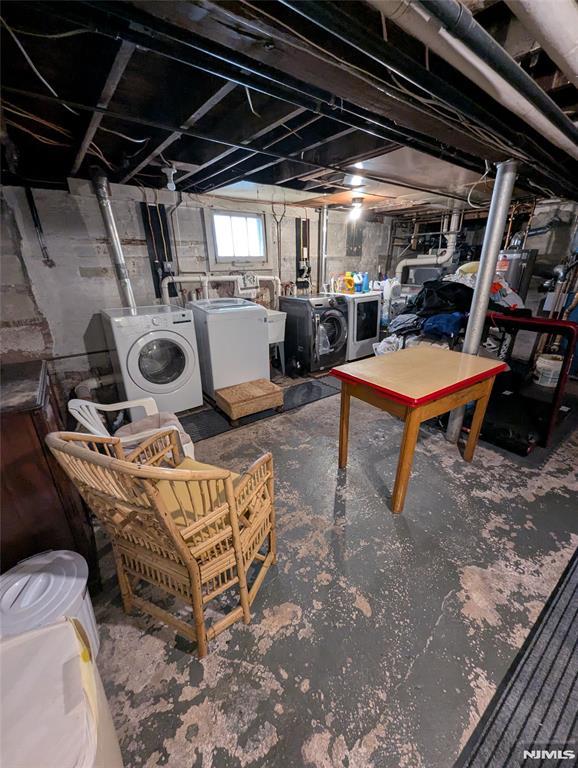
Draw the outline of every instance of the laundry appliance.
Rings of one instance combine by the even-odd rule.
[[[285,340],[285,355],[288,368],[312,372],[328,369],[345,362],[348,336],[348,308],[347,299],[341,295],[323,295],[281,297],[279,301],[279,309],[287,314]]]
[[[166,305],[137,307],[134,312],[127,308],[103,310],[101,314],[108,344],[112,352],[113,368],[126,398],[130,400],[145,397],[153,397],[160,411],[179,412],[202,405],[203,401],[199,363],[193,313],[188,309]],[[133,419],[143,415],[135,409],[131,415]]]
[[[214,398],[216,390],[253,380],[270,378],[269,356],[268,321],[266,308],[243,298],[218,298],[195,301],[187,304],[194,316],[201,366],[202,388],[209,397]]]
[[[334,294],[345,296],[348,307],[348,332],[346,356],[347,361],[355,360],[373,354],[373,344],[379,342],[381,313],[382,295],[380,291],[368,292],[370,293]]]

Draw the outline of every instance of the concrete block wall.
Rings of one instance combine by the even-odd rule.
[[[3,227],[1,284],[4,297],[1,320],[3,362],[41,357],[53,359],[51,366],[64,398],[77,382],[94,371],[104,373],[110,368],[99,313],[102,308],[120,306],[120,298],[102,218],[89,181],[69,180],[69,191],[36,189],[33,193],[53,267],[44,263],[23,187],[5,187],[1,194]],[[214,208],[265,213],[269,264],[260,273],[277,275],[277,230],[269,203],[184,194],[173,217],[178,265],[181,272],[205,274],[209,269],[203,214],[203,209]],[[148,190],[113,184],[111,188],[112,205],[137,303],[144,306],[156,303],[143,223],[139,203],[143,201],[167,206],[167,214],[178,201],[177,195],[166,190]],[[374,278],[388,239],[389,220],[351,224],[346,213],[330,211],[329,217],[327,277],[349,269],[367,270]],[[295,219],[308,217],[310,221],[312,278],[316,290],[318,212],[289,204],[280,227],[281,249],[281,281],[288,282],[295,280]],[[348,229],[351,225],[360,228],[361,252],[348,252]],[[224,282],[218,292],[225,293],[231,288]],[[269,294],[265,289],[262,298],[266,302]]]
[[[47,320],[38,305],[31,287],[28,271],[22,255],[22,243],[20,233],[12,210],[3,198],[0,198],[0,235],[2,247],[1,278],[1,301],[0,346],[3,362],[13,362],[48,357],[52,354],[53,342]]]

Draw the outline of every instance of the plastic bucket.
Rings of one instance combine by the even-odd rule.
[[[563,357],[559,355],[549,354],[543,354],[538,356],[535,367],[536,371],[535,377],[536,383],[540,386],[552,388],[556,387],[558,382],[563,362]]]
[[[98,630],[89,594],[87,589],[88,567],[83,557],[75,552],[62,550],[45,552],[22,561],[0,577],[0,637],[12,636],[49,625],[62,616],[79,619],[89,639],[93,656],[97,656],[99,648]]]

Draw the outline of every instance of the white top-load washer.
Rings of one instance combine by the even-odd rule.
[[[134,313],[128,308],[102,310],[102,318],[109,347],[112,351],[113,367],[127,400],[153,396],[160,411],[179,412],[202,405],[203,400],[193,313],[188,309],[166,305],[138,307]],[[143,414],[134,413],[133,419]]]
[[[187,304],[194,314],[201,368],[202,386],[206,394],[213,398],[216,390],[253,380],[270,378],[267,311],[264,307],[242,298],[219,298],[195,301]]]

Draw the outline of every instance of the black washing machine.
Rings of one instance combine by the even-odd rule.
[[[310,296],[279,297],[279,309],[287,313],[285,337],[285,356],[289,370],[311,372],[329,369],[346,361],[348,329],[348,306],[345,296],[314,295]]]

